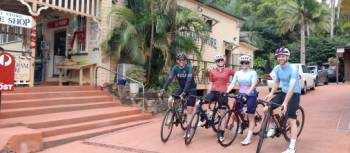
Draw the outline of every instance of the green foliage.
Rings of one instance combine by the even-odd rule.
[[[254,68],[264,68],[265,64],[266,65],[267,62],[268,61],[260,57],[257,58],[255,58],[254,61]]]
[[[146,72],[142,67],[138,66],[135,66],[127,70],[126,75],[131,78],[140,82],[145,82],[146,80]]]

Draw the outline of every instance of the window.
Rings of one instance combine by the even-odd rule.
[[[0,44],[3,44],[16,42],[21,41],[21,38],[17,36],[13,35],[5,34],[0,34]]]
[[[77,51],[78,53],[83,52],[87,51],[86,50],[86,25],[87,21],[86,17],[82,16],[78,16],[78,28],[77,30],[79,34],[78,33],[76,40],[77,38]]]
[[[213,22],[213,20],[207,20],[206,23],[208,26],[210,32],[212,32]]]

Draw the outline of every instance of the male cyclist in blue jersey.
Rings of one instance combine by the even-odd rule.
[[[180,86],[180,88],[178,88],[174,94],[175,95],[179,96],[182,98],[189,95],[196,95],[197,93],[196,88],[196,84],[193,77],[192,76],[192,66],[190,66],[187,62],[187,58],[185,53],[181,52],[176,55],[176,62],[177,64],[173,67],[169,76],[166,80],[164,84],[163,88],[160,93],[164,93],[169,85],[175,77],[178,81]],[[195,101],[195,97],[189,96],[187,99],[187,108],[186,110],[187,118],[185,122],[188,122],[191,118],[194,112]],[[168,101],[170,104],[172,101],[172,97],[170,97]]]
[[[276,66],[273,70],[275,74],[274,83],[273,87],[271,91],[264,99],[269,100],[274,103],[281,104],[282,113],[286,113],[287,117],[288,117],[288,121],[291,126],[291,138],[289,148],[282,153],[295,153],[296,151],[295,147],[296,143],[297,135],[297,126],[296,119],[297,117],[296,112],[298,109],[300,101],[300,96],[301,90],[299,74],[298,68],[288,63],[288,60],[290,55],[290,51],[286,48],[283,47],[276,50],[275,55],[277,59],[279,65]],[[267,135],[269,138],[275,134],[275,126],[272,122],[271,128],[268,132]],[[273,95],[281,84],[282,92],[278,93],[274,98]]]

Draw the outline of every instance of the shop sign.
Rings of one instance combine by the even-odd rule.
[[[17,59],[16,57],[15,72],[15,80],[16,82],[25,81],[29,81],[30,79],[30,59],[28,58],[24,58],[18,57]]]
[[[0,10],[0,24],[2,24],[14,26],[26,28],[32,28],[33,22],[33,18],[31,16],[25,15],[20,14],[6,11]]]
[[[67,26],[69,23],[69,19],[67,18],[65,19],[63,19],[54,21],[48,22],[48,28],[57,28]]]

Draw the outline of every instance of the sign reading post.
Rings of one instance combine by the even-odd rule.
[[[15,60],[14,56],[6,52],[2,52],[4,53],[0,53],[0,92],[3,91],[13,91],[14,89],[14,80],[15,64]]]

